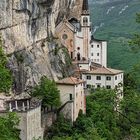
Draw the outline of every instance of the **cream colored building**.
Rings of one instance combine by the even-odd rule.
[[[86,81],[87,88],[88,88],[92,87],[96,89],[97,88],[115,89],[116,89],[116,93],[119,93],[119,98],[123,98],[123,71],[118,70],[104,67],[100,67],[98,68],[92,69],[91,71],[87,71],[82,73],[82,79]]]
[[[75,60],[81,61],[82,60],[88,60],[90,56],[89,55],[89,49],[91,37],[91,25],[89,12],[88,5],[88,0],[83,0],[83,4],[81,12],[81,16],[79,18],[72,16],[71,16],[66,19],[66,17],[64,17],[63,21],[60,22],[56,27],[56,35],[60,40],[63,45],[67,48],[72,59]]]
[[[62,105],[64,105],[64,107],[62,111],[64,115],[65,118],[66,116],[66,118],[71,120],[72,122],[76,121],[77,118],[80,110],[82,110],[84,114],[85,112],[86,114],[86,104],[84,90],[84,83],[86,83],[82,80],[81,80],[73,77],[70,77],[63,79],[59,81],[57,81],[57,86],[60,91],[60,96]]]
[[[56,32],[55,30],[56,35],[60,40],[63,45],[67,48],[72,60],[81,62],[82,61],[89,61],[100,64],[105,67],[107,67],[107,42],[103,40],[99,40],[94,38],[91,33],[91,27],[90,14],[88,4],[88,0],[83,0],[83,3],[81,11],[81,15],[78,19],[76,16],[70,15],[71,16],[66,19],[66,16],[56,27]]]

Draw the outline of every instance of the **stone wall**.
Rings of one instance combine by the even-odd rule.
[[[35,139],[42,138],[43,136],[43,132],[44,132],[41,126],[41,106],[38,107],[33,109],[26,112],[21,112],[21,113],[19,112],[17,113],[20,118],[20,120],[19,129],[21,130],[20,135],[21,140],[33,140],[33,138],[37,138]]]

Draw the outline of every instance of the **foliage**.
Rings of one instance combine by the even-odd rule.
[[[0,85],[0,92],[9,92],[10,89],[12,85],[12,77],[10,72],[7,68],[6,66],[7,62],[7,60],[6,56],[3,51],[2,48],[2,42],[0,37],[0,82],[1,80]]]
[[[17,130],[17,127],[19,123],[19,119],[15,113],[9,113],[8,115],[3,117],[1,115],[0,118],[0,139],[3,140],[17,140],[21,139],[19,137],[20,132],[18,128]]]
[[[87,97],[87,106],[86,104],[87,110],[86,115],[83,115],[80,111],[79,116],[72,126],[70,122],[66,120],[61,116],[57,121],[50,129],[48,133],[49,135],[49,139],[52,140],[66,139],[71,140],[88,140],[86,139],[93,140],[123,140],[128,138],[138,140],[140,136],[140,119],[139,115],[140,109],[140,95],[133,90],[128,88],[129,89],[126,88],[124,96],[124,101],[123,99],[120,103],[120,109],[116,110],[115,109],[116,105],[119,104],[116,101],[117,96],[113,90],[111,90],[101,89],[96,91]]]
[[[45,76],[44,75],[41,79],[40,83],[34,88],[32,92],[32,96],[38,97],[38,98],[42,99],[42,105],[45,107],[51,107],[49,106],[59,107],[60,105],[60,93],[56,86],[55,82],[50,80]]]
[[[132,49],[134,52],[138,52],[140,49],[140,32],[135,34],[134,35],[131,41],[130,42],[131,47],[132,45]],[[135,14],[137,15],[136,20],[137,23],[140,23],[140,13]]]
[[[130,71],[134,64],[135,65],[138,61],[139,58],[140,60],[140,53],[134,54],[130,49],[128,42],[132,37],[135,32],[137,32],[140,28],[138,24],[135,21],[136,12],[140,13],[140,0],[126,0],[128,1],[122,0],[109,0],[111,1],[104,0],[106,1],[100,0],[104,3],[101,4],[97,3],[95,3],[91,0],[90,8],[91,18],[91,22],[93,22],[93,27],[95,30],[95,27],[99,27],[94,34],[94,37],[108,41],[108,66],[115,68],[124,70],[128,72]],[[126,4],[128,7],[125,11],[120,14],[119,13],[123,8]],[[112,8],[110,7],[115,7],[110,11],[108,15],[107,13],[108,9]]]
[[[120,116],[120,120],[119,124],[121,127],[121,131],[123,135],[128,136],[128,135],[133,139],[138,140],[140,137],[140,93],[138,93],[135,91],[131,89],[132,90],[126,90],[124,94],[124,99],[121,103],[121,109],[123,116]]]
[[[137,89],[137,85],[136,80],[134,74],[135,73],[128,73],[124,75],[124,82],[125,88],[124,86],[124,91],[127,89]]]
[[[92,121],[97,129],[100,136],[103,138],[112,140],[117,139],[120,137],[120,131],[118,127],[117,128],[118,115],[116,111],[114,111],[114,109],[116,106],[117,105],[116,100],[116,95],[114,91],[110,90],[100,89],[102,90],[97,91],[93,94],[88,97],[87,98],[87,116],[89,116],[92,120]]]
[[[69,136],[72,134],[72,126],[71,122],[65,119],[64,118],[61,114],[58,118],[56,123],[54,123],[54,124],[50,129],[48,133],[48,135],[49,133],[48,138],[56,137],[54,136],[58,137],[62,137]]]
[[[87,117],[86,119],[86,116],[81,114],[73,125],[72,126],[71,122],[65,119],[64,118],[61,114],[61,117],[60,115],[57,121],[50,129],[48,133],[49,135],[48,134],[48,139],[57,140],[84,140],[91,139],[95,140],[93,139],[101,140],[100,136],[98,134],[96,129],[91,127],[91,126],[90,122],[91,123]]]

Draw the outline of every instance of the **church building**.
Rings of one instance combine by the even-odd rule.
[[[89,11],[88,0],[83,0],[82,9],[80,18],[74,17],[75,16],[71,16],[68,18],[64,17],[64,18],[56,27],[56,35],[60,40],[63,45],[67,48],[72,60],[75,61],[85,61],[89,60],[92,62],[100,64],[106,67],[107,65],[107,43],[106,41],[98,40],[93,37],[91,33],[91,26],[90,15]]]

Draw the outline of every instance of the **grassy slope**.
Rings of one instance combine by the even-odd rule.
[[[140,25],[139,25],[135,22],[136,12],[140,12],[140,0],[130,0],[129,2],[124,0],[120,0],[119,2],[113,2],[102,4],[90,4],[91,12],[91,16],[93,24],[94,25],[100,25],[100,23],[104,23],[104,25],[101,29],[100,27],[95,34],[95,37],[108,40],[108,66],[110,66],[116,68],[122,69],[127,71],[131,69],[131,68],[134,64],[138,63],[138,60],[140,60],[140,54],[133,54],[130,50],[130,48],[128,44],[128,40],[131,36],[132,35],[139,30],[140,32]],[[126,5],[130,6],[123,12],[123,13],[119,15],[119,11]],[[115,8],[107,15],[106,13],[109,7],[112,7],[110,6],[115,6]]]

